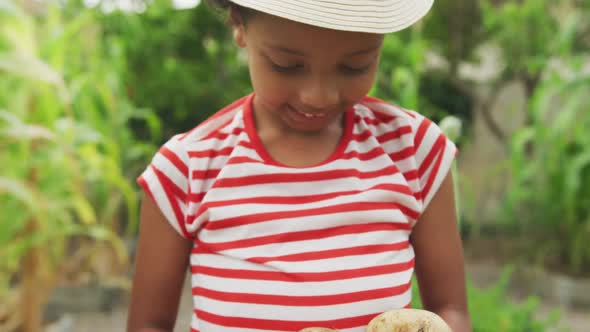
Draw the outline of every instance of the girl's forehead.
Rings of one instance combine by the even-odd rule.
[[[267,14],[260,14],[248,22],[248,29],[253,38],[259,40],[262,45],[266,47],[276,48],[280,51],[294,51],[290,53],[302,53],[300,55],[308,55],[305,53],[313,53],[314,50],[328,50],[335,53],[339,53],[352,56],[379,50],[382,43],[383,35],[370,33],[334,30],[303,24]]]

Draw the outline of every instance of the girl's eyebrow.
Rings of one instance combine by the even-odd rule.
[[[266,44],[265,46],[276,51],[293,55],[302,56],[307,56],[304,52],[286,47],[285,46],[277,45]],[[367,48],[355,51],[352,52],[344,55],[346,57],[362,55],[370,53],[379,49],[381,45],[380,43],[379,45],[371,46]]]
[[[305,56],[307,55],[303,52],[297,50],[282,46],[279,45],[265,44],[266,47],[280,52],[295,55],[301,56]]]
[[[348,54],[345,55],[347,56],[354,56],[367,54],[373,52],[377,50],[381,47],[381,44],[373,46],[360,50],[352,52]]]

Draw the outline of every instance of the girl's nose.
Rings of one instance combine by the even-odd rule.
[[[316,78],[305,82],[301,88],[300,93],[300,99],[302,104],[311,109],[318,110],[328,110],[335,107],[339,102],[339,92],[335,84],[328,79],[321,79]]]

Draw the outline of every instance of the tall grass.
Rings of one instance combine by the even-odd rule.
[[[69,268],[67,263],[73,255],[84,251],[84,257],[74,262],[89,261],[88,265],[99,279],[101,268],[91,262],[107,251],[109,264],[124,267],[128,256],[121,237],[125,232],[133,233],[136,226],[137,206],[136,190],[126,176],[137,173],[136,163],[152,153],[153,147],[136,141],[128,127],[128,122],[137,118],[145,122],[155,136],[159,133],[158,121],[149,111],[136,108],[128,100],[124,83],[126,64],[121,54],[125,45],[114,37],[101,43],[101,31],[93,12],[86,10],[65,10],[52,5],[26,9],[9,0],[0,6],[0,159],[2,166],[0,176],[0,330],[10,330],[20,326],[26,331],[37,331],[41,324],[42,307],[52,288]],[[102,267],[116,274],[116,268]]]

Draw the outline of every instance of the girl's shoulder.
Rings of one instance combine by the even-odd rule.
[[[186,132],[174,136],[174,139],[187,142],[196,142],[216,134],[216,133],[230,125],[238,113],[242,111],[247,103],[248,103],[251,96],[249,95],[241,98],[224,107],[213,114],[194,128]]]
[[[207,165],[206,161],[220,154],[222,150],[230,145],[235,143],[236,134],[243,130],[243,121],[240,121],[239,113],[243,110],[249,96],[246,96],[235,101],[216,112],[204,121],[192,129],[185,132],[176,134],[171,137],[161,146],[159,150],[153,158],[153,162],[160,160],[169,161],[177,167],[165,167],[166,170],[177,170],[186,176],[189,171],[189,165],[195,165],[200,163],[190,163],[189,160],[198,160],[203,162],[199,164]]]
[[[422,123],[426,122],[430,124],[430,120],[419,113],[415,111],[406,109],[393,103],[376,98],[367,96],[360,101],[357,106],[357,113],[364,122],[372,126],[377,126],[386,129],[394,130],[400,127],[410,127],[413,131],[418,129]]]

